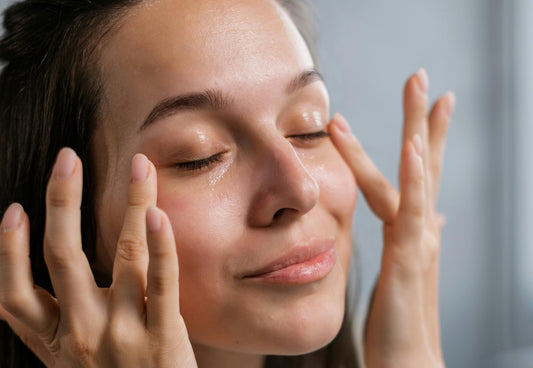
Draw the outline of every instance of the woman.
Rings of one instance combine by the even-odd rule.
[[[2,136],[2,207],[7,208],[0,226],[0,303],[4,319],[46,366],[151,367],[235,367],[288,366],[355,367],[349,319],[344,307],[350,252],[351,223],[357,195],[354,177],[375,213],[384,221],[384,251],[382,267],[366,327],[365,360],[368,367],[442,367],[437,306],[439,228],[434,208],[447,124],[453,108],[452,94],[438,100],[427,120],[427,76],[423,70],[412,76],[405,87],[405,125],[400,173],[401,195],[396,192],[373,166],[339,114],[329,121],[328,95],[305,42],[292,19],[300,19],[293,2],[168,0],[150,1],[115,0],[111,1],[37,0],[14,5],[5,15],[6,32],[0,50],[6,65],[0,80]],[[2,363],[6,366],[32,365],[2,339]]]

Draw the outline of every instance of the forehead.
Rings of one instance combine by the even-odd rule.
[[[140,106],[172,95],[194,92],[210,88],[234,88],[239,85],[239,90],[260,83],[264,86],[270,82],[293,76],[295,72],[312,66],[312,61],[304,42],[286,14],[275,1],[265,0],[160,0],[146,2],[130,10],[110,37],[100,51],[100,62],[107,100],[113,110],[129,105]],[[144,101],[135,101],[140,97]]]

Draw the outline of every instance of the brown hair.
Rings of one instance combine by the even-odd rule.
[[[4,13],[4,33],[0,43],[0,60],[5,64],[0,77],[0,162],[0,209],[2,213],[15,200],[23,205],[31,221],[31,259],[33,276],[36,283],[53,293],[42,251],[45,213],[45,190],[56,155],[60,148],[68,146],[76,151],[84,165],[84,186],[82,204],[82,236],[85,252],[91,262],[94,256],[95,223],[93,202],[94,180],[91,158],[91,139],[98,117],[101,94],[101,87],[94,50],[99,43],[129,8],[138,4],[143,0],[25,0],[10,6]],[[355,350],[351,332],[350,314],[348,309],[340,332],[333,342],[317,352],[297,357],[267,357],[267,367],[356,367]],[[0,322],[0,368],[14,367],[21,368],[42,366],[41,362],[31,353],[9,328],[5,322]],[[280,0],[280,4],[287,10],[302,34],[314,57],[315,41],[309,8],[306,1]]]

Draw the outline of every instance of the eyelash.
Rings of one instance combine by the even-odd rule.
[[[289,138],[293,138],[304,141],[326,138],[330,136],[328,132],[324,131],[320,131],[312,133],[295,135],[289,136]]]
[[[223,154],[222,152],[211,156],[204,159],[197,160],[179,163],[175,165],[179,169],[186,171],[198,171],[208,167],[217,162],[220,162]],[[312,133],[295,135],[289,136],[289,138],[297,139],[303,141],[308,141],[320,139],[324,138],[329,137],[329,133],[325,131],[320,131]]]
[[[223,153],[221,152],[204,159],[180,163],[176,164],[176,168],[187,171],[196,171],[201,170],[208,167],[214,163],[221,161],[221,156],[222,158]]]

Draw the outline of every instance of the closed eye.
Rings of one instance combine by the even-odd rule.
[[[208,167],[217,162],[221,161],[222,156],[224,152],[221,152],[206,158],[202,159],[178,163],[175,165],[178,169],[186,171],[196,171],[201,170]]]
[[[329,137],[330,135],[328,132],[324,131],[318,131],[318,132],[303,134],[298,134],[289,136],[288,138],[291,138],[303,141],[307,141],[320,139]]]

